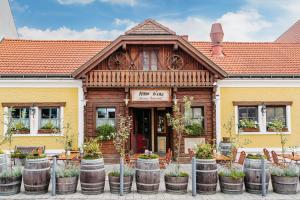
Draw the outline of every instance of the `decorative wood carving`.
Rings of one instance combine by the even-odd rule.
[[[184,61],[182,57],[180,55],[176,54],[173,54],[168,57],[167,58],[167,67],[172,70],[178,70],[182,69],[184,65]]]
[[[121,66],[126,64],[126,54],[124,52],[118,51],[114,53],[109,57],[108,62],[108,68],[111,70],[117,70],[121,69]]]
[[[135,56],[136,57],[132,57],[132,52],[130,48],[127,52],[127,55],[129,59],[129,70],[135,70],[139,68],[135,65],[137,64],[135,64],[141,53],[141,49],[139,48]]]

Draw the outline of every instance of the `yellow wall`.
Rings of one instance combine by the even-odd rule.
[[[288,142],[286,147],[293,146],[300,146],[300,88],[229,88],[220,88],[220,93],[221,97],[220,101],[221,107],[221,131],[222,137],[226,136],[226,132],[223,126],[231,117],[235,117],[235,112],[234,110],[233,101],[292,101],[291,110],[291,134],[287,136]],[[255,148],[276,147],[280,147],[280,139],[279,135],[274,134],[262,135],[257,134],[253,135],[243,135],[240,137],[248,139],[252,142],[244,147]]]
[[[77,148],[78,130],[78,88],[0,88],[0,104],[4,103],[4,102],[8,103],[17,102],[23,103],[38,102],[66,102],[66,106],[64,108],[64,128],[68,122],[71,125],[70,134],[74,134],[74,141]],[[12,149],[16,145],[27,146],[46,145],[46,150],[53,149],[63,149],[63,145],[57,141],[63,137],[61,136],[15,136],[13,139]],[[0,113],[1,119],[0,134],[4,133],[3,127],[4,129],[3,121],[4,115],[2,106],[0,106]],[[7,144],[0,146],[4,150],[8,148]]]

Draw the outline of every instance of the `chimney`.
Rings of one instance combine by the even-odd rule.
[[[222,57],[224,56],[223,51],[223,47],[222,45],[224,34],[221,23],[215,23],[213,24],[212,25],[210,35],[212,43],[212,56],[218,57]]]
[[[188,35],[181,35],[181,36],[184,40],[188,41]]]

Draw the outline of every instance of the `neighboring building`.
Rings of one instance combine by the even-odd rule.
[[[55,152],[64,147],[57,140],[64,132],[62,128],[70,123],[78,145],[82,145],[84,137],[95,137],[97,127],[106,123],[115,126],[119,114],[129,114],[133,116],[133,128],[127,150],[134,152],[143,152],[146,148],[156,152],[164,153],[170,148],[174,150],[175,133],[168,127],[165,114],[172,111],[172,105],[177,102],[183,110],[182,97],[186,96],[194,96],[192,117],[198,120],[204,129],[203,135],[194,137],[185,136],[181,151],[182,160],[187,157],[187,148],[192,148],[195,143],[217,139],[218,144],[226,134],[223,126],[231,117],[235,119],[235,132],[253,141],[247,147],[249,151],[258,151],[265,147],[277,149],[280,145],[279,137],[268,129],[268,123],[279,117],[286,123],[286,133],[289,140],[288,146],[300,144],[300,127],[298,122],[300,106],[298,99],[300,99],[300,43],[261,43],[223,42],[223,32],[220,24],[213,24],[211,32],[212,42],[190,42],[186,36],[180,36],[150,18],[133,28],[113,41],[61,41],[3,40],[0,44],[0,101],[2,105],[2,113],[11,107],[18,108],[14,118],[21,118],[19,113],[26,112],[26,126],[30,129],[29,133],[16,135],[15,145],[46,145],[50,152]],[[257,122],[258,129],[239,132],[237,123],[242,119],[250,119]],[[61,133],[42,133],[41,126],[50,121],[60,127]],[[110,142],[105,142],[103,148],[106,158],[115,158],[116,154]]]
[[[300,43],[300,20],[299,20],[294,24],[285,32],[278,38],[277,38],[275,42],[282,43]]]
[[[12,14],[8,0],[0,0],[0,41],[2,37],[7,38],[14,39],[18,38],[17,30],[16,29]]]

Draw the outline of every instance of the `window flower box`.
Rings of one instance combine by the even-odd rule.
[[[267,132],[277,132],[272,128],[267,128]],[[282,132],[288,132],[288,127],[287,129],[286,127],[282,129]]]
[[[243,132],[258,132],[261,130],[258,128],[240,128],[240,131]]]
[[[16,134],[30,134],[30,130],[16,130]]]
[[[59,133],[59,130],[55,129],[39,129],[38,132],[40,134],[52,134]]]

